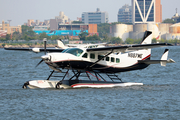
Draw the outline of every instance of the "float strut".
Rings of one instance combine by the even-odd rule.
[[[48,81],[54,72],[54,70],[53,70],[47,79]]]

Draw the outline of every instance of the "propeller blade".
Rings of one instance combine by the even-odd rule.
[[[42,63],[43,62],[43,58],[36,66],[36,67]]]
[[[40,57],[33,57],[30,59],[43,59]]]

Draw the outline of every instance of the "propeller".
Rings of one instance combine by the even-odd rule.
[[[43,62],[43,58],[36,66],[37,67]]]
[[[44,45],[44,53],[46,56],[46,44],[47,38],[45,38],[43,39]],[[36,66],[37,67],[43,62],[43,58]]]
[[[47,38],[45,38],[43,39],[44,45],[44,53],[45,55],[41,56],[41,61],[35,66],[37,67],[45,60],[50,60],[52,58],[48,55],[45,54],[47,53],[46,48],[46,44]],[[63,72],[61,70],[57,68],[50,65],[49,66],[50,68],[58,72]]]

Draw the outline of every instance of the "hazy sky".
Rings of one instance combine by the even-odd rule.
[[[11,20],[11,26],[15,26],[24,24],[29,19],[31,19],[43,21],[49,19],[53,19],[56,17],[54,16],[59,16],[59,12],[61,11],[72,20],[76,20],[78,18],[76,17],[81,17],[82,12],[96,11],[97,8],[100,8],[100,11],[104,11],[108,12],[109,16],[109,22],[117,22],[117,17],[118,11],[123,5],[127,4],[131,5],[131,0],[0,0],[0,23],[1,23],[3,19],[4,21]],[[175,8],[178,8],[178,12],[180,15],[180,0],[161,0],[162,8],[163,19],[170,18],[175,14]]]

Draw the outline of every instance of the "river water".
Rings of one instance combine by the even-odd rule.
[[[142,86],[123,87],[107,88],[94,88],[72,89],[26,89],[22,89],[22,86],[26,81],[31,80],[46,79],[50,73],[48,66],[43,63],[36,68],[34,67],[41,60],[37,58],[43,54],[43,53],[36,54],[31,52],[13,51],[7,51],[3,49],[0,49],[0,83],[0,120],[24,119],[27,120],[37,119],[50,120],[48,119],[79,120],[84,120],[88,119],[93,120],[97,119],[110,120],[128,120],[141,119],[145,120],[154,119],[152,120],[161,119],[180,119],[180,46],[174,46],[172,47],[168,47],[170,50],[169,57],[176,61],[176,63],[169,64],[165,67],[160,66],[159,64],[155,65],[151,65],[145,69],[118,74],[124,82],[140,82],[145,84]],[[160,59],[163,53],[165,48],[156,48],[152,50],[152,59]]]

